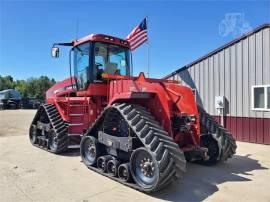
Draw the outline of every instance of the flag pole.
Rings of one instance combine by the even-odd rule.
[[[148,25],[149,25],[148,20],[148,16],[146,16],[146,23],[147,27],[146,25],[147,29],[147,76],[149,79],[150,75],[150,67],[149,62],[150,64],[149,59],[149,40]]]

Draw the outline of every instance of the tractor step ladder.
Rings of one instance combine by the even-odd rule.
[[[82,138],[83,134],[78,134],[74,133],[76,134],[70,133],[68,133],[68,136],[81,136]]]
[[[68,148],[79,148],[80,144],[80,140],[83,135],[83,130],[85,123],[85,116],[87,113],[88,106],[86,102],[83,100],[70,100],[70,98],[68,98],[67,107],[68,107],[67,114],[69,118],[68,125],[68,130],[69,144]]]
[[[79,149],[80,147],[80,145],[69,145],[68,148],[71,149]]]

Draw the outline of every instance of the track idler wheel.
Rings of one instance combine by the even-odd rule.
[[[95,137],[91,136],[84,136],[81,141],[81,145],[80,147],[81,151],[81,156],[84,163],[88,166],[92,166],[96,164],[98,158],[102,152],[102,150],[101,146],[98,142],[98,141]]]
[[[125,182],[129,182],[131,180],[130,165],[129,163],[124,163],[126,164],[121,164],[118,168],[118,176],[121,180]]]
[[[108,155],[104,155],[106,156],[102,156],[97,159],[97,168],[101,170],[101,171],[105,173],[106,171],[107,173],[107,165],[108,161],[112,159],[112,156]]]
[[[117,159],[113,158],[114,159],[109,160],[107,164],[107,172],[112,176],[116,177],[118,173],[118,167],[120,163],[119,162]]]
[[[158,163],[155,157],[144,148],[142,148],[144,147],[137,149],[132,153],[130,163],[131,161],[131,173],[134,180],[138,185],[146,189],[150,189],[156,186],[159,180],[159,170]]]

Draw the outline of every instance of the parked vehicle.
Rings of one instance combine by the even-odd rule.
[[[0,91],[0,105],[2,109],[19,109],[20,107],[21,97],[20,92],[14,89],[5,89],[7,90]]]
[[[32,98],[26,97],[28,98],[22,98],[21,101],[21,105],[20,105],[22,109],[38,109],[41,104],[41,103],[38,99]]]

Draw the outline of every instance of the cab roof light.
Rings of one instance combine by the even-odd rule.
[[[103,38],[106,40],[114,41],[114,38],[106,36]]]
[[[120,43],[126,45],[127,45],[127,42],[122,40],[121,39]]]

